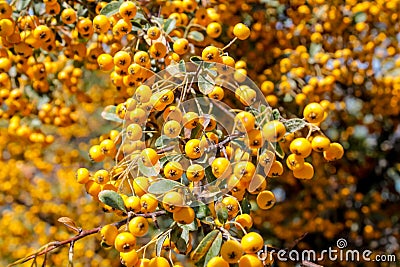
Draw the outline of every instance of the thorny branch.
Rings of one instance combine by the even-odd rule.
[[[102,226],[100,226],[95,228],[87,230],[80,229],[78,234],[68,239],[61,241],[55,241],[51,242],[45,246],[43,250],[40,250],[26,257],[8,265],[9,267],[24,263],[28,261],[32,260],[38,257],[38,256],[45,255],[50,252],[58,248],[69,244],[73,244],[77,241],[83,238],[97,233],[101,230]],[[131,213],[124,219],[119,221],[112,224],[118,228],[127,223],[132,218],[137,216],[141,216],[145,218],[153,218],[167,214],[165,210],[159,210],[161,211],[156,211],[152,213],[141,214],[137,214]]]

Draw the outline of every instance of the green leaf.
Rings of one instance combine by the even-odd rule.
[[[188,232],[192,231],[196,231],[198,228],[197,222],[195,219],[192,223],[188,224],[179,224],[180,226],[183,230],[184,231],[188,231]]]
[[[202,64],[200,63],[204,61],[200,58],[202,57],[196,56],[192,56],[190,59],[191,62],[197,65]]]
[[[176,246],[179,251],[179,252],[184,253],[186,252],[187,248],[187,244],[185,240],[181,237],[180,236],[176,242],[175,241]]]
[[[168,144],[171,140],[171,138],[165,135],[162,135],[156,139],[155,144],[156,148],[159,149],[160,149],[168,145]]]
[[[167,235],[165,235],[161,236],[157,241],[156,248],[156,256],[160,256],[161,254],[162,249],[163,245],[164,242],[167,237]]]
[[[100,244],[101,246],[102,247],[107,249],[108,248],[112,247],[112,245],[110,245],[106,244],[104,240],[102,240]]]
[[[200,123],[197,123],[196,127],[192,129],[191,133],[191,137],[190,138],[192,139],[199,138],[202,133],[202,127]]]
[[[126,212],[125,205],[124,207],[124,202],[121,196],[116,192],[112,190],[102,190],[98,195],[99,200],[103,203],[113,208]]]
[[[159,217],[158,216],[157,222],[160,229],[167,229],[171,228],[174,223],[175,223],[174,221],[169,214],[166,214]]]
[[[161,166],[163,166],[169,161],[169,157],[167,156],[165,156],[159,159],[159,161]]]
[[[207,70],[209,70],[215,67],[216,65],[216,63],[214,62],[208,62],[204,61],[204,68]]]
[[[176,27],[176,20],[174,19],[166,19],[164,23],[163,28],[164,32],[167,34],[171,33]]]
[[[196,213],[195,213],[197,218],[199,219],[203,219],[206,218],[210,211],[207,205],[199,201],[198,202],[198,207],[196,207],[197,209]]]
[[[246,107],[246,111],[247,111],[254,115],[255,116],[257,116],[259,114],[259,110],[252,107]]]
[[[132,31],[136,31],[135,32],[142,30],[142,25],[139,23],[135,21],[134,21],[130,24],[132,24]]]
[[[208,94],[214,89],[215,83],[212,78],[208,75],[200,75],[198,78],[198,84],[200,92],[206,95]]]
[[[223,224],[228,220],[228,210],[226,206],[222,203],[218,203],[215,208],[216,209],[216,213],[218,221]]]
[[[277,156],[282,159],[285,157],[285,152],[284,152],[279,144],[279,142],[275,147],[275,151]]]
[[[184,185],[178,182],[172,180],[166,179],[161,179],[151,184],[148,189],[148,192],[156,195],[161,194],[168,192],[177,187],[183,187]]]
[[[16,3],[16,10],[20,12],[21,11],[25,9],[31,2],[33,0],[18,0]]]
[[[153,177],[158,175],[161,167],[156,166],[158,165],[151,167],[146,167],[140,159],[138,162],[137,161],[139,171],[145,176],[148,177]]]
[[[161,25],[164,24],[164,18],[160,17],[152,16],[152,22],[155,21],[156,23]]]
[[[183,230],[181,227],[174,227],[174,228],[171,232],[170,236],[170,240],[175,243],[177,242],[177,241],[181,236],[181,234]]]
[[[211,246],[216,238],[220,232],[217,230],[213,230],[204,237],[200,242],[194,251],[192,252],[191,257],[191,258],[195,263],[201,260],[208,251]]]
[[[262,113],[266,111],[269,107],[265,106],[267,105],[262,104],[259,106],[259,110],[261,114]]]
[[[204,266],[205,258],[203,257],[200,261],[196,262],[195,265],[197,267],[203,267]],[[235,266],[233,267],[238,267],[236,266]]]
[[[181,72],[180,72],[178,63],[177,63],[173,61],[169,66],[167,66],[166,70],[171,76],[175,76],[179,74],[181,74]]]
[[[119,9],[123,2],[124,1],[112,1],[103,7],[100,12],[101,15],[106,15],[104,16],[110,17],[119,12]]]
[[[186,71],[186,65],[184,60],[181,60],[179,63],[178,67],[180,72],[185,73]]]
[[[292,133],[297,131],[305,127],[306,125],[306,124],[305,120],[297,118],[292,118],[294,119],[290,119],[282,123],[285,125],[286,130],[288,133]]]
[[[110,105],[106,107],[105,107],[102,113],[101,114],[102,118],[109,121],[113,121],[118,123],[122,123],[123,121],[116,113],[116,106]]]
[[[218,256],[219,253],[222,245],[222,234],[220,233],[218,233],[217,237],[216,237],[211,246],[209,250],[206,255],[204,263],[204,267],[206,267],[208,262],[214,257]]]
[[[248,146],[244,141],[240,140],[235,140],[231,141],[231,143],[240,148],[245,152],[248,152],[249,150]]]
[[[278,109],[273,109],[272,112],[272,119],[275,120],[279,120],[280,116],[281,117],[280,113]]]
[[[171,155],[165,156],[159,159],[161,167],[162,166],[164,166],[167,162],[172,161],[180,161],[183,156],[182,154],[178,154],[174,155]]]
[[[208,183],[210,183],[216,180],[217,179],[212,172],[212,170],[211,166],[207,166],[209,167],[206,167],[205,171],[205,175]]]
[[[230,234],[231,234],[236,237],[240,239],[240,237],[241,239],[244,235],[243,231],[238,229],[239,228],[233,227],[232,226],[229,230]]]
[[[250,213],[251,205],[248,199],[246,198],[244,198],[241,203],[242,212],[248,214]]]
[[[182,227],[183,231],[182,229],[182,233],[181,236],[183,240],[184,240],[186,244],[189,242],[189,236],[190,232],[189,230]]]
[[[138,11],[135,16],[134,19],[137,20],[142,20],[147,21],[146,17],[145,16],[142,12]]]
[[[196,31],[192,31],[190,32],[189,33],[187,37],[188,37],[188,38],[198,42],[202,42],[204,39],[204,35],[200,32]]]
[[[80,17],[85,17],[87,15],[88,11],[89,10],[82,5],[79,5],[77,12],[77,16]]]
[[[207,73],[208,73],[212,76],[215,77],[219,74],[218,73],[216,70],[212,69],[206,69]]]

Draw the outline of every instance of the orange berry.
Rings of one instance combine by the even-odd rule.
[[[261,235],[255,232],[251,232],[249,233],[248,233],[242,237],[241,242],[242,247],[245,253],[255,253],[260,250],[263,246],[264,245],[264,241]]]
[[[238,39],[243,40],[247,39],[250,35],[250,30],[246,25],[242,23],[239,23],[235,25],[233,29],[233,33]]]

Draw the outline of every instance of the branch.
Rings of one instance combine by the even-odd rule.
[[[295,240],[294,239],[293,244],[290,249],[291,250],[296,246],[297,246],[299,242],[305,238],[308,234],[308,232],[305,233],[301,236]]]
[[[229,143],[231,141],[244,136],[246,134],[242,133],[236,133],[226,137],[226,139],[225,139],[219,143],[211,145],[211,146],[205,149],[208,152],[215,149],[219,148],[221,149],[223,148],[225,144]],[[170,146],[157,150],[157,154],[162,154],[169,151],[173,150],[176,146],[172,145],[173,146]]]
[[[244,136],[244,133],[234,133],[236,134],[229,135],[227,138],[220,142],[209,147],[204,150],[209,151],[219,148],[223,148],[225,144],[230,142],[231,141],[241,137]]]
[[[102,226],[100,226],[93,229],[87,230],[81,230],[79,234],[75,236],[65,240],[61,241],[57,241],[51,242],[47,245],[46,245],[44,250],[37,252],[17,261],[13,263],[8,265],[8,267],[9,267],[24,263],[33,259],[34,259],[39,256],[46,254],[51,251],[59,247],[66,245],[90,235],[97,233],[101,230]]]
[[[40,248],[37,252],[30,255],[22,259],[16,261],[8,265],[9,267],[24,263],[28,261],[32,260],[39,256],[44,255],[58,248],[68,244],[72,244],[79,240],[83,238],[97,233],[101,230],[102,226],[101,226],[88,230],[84,230],[80,229],[80,232],[76,235],[68,239],[61,241],[57,241],[51,242],[44,246],[42,251]],[[119,221],[112,224],[119,228],[130,220],[134,217],[139,216],[146,218],[152,218],[165,215],[167,211],[161,210],[160,211],[156,211],[152,213],[140,214],[130,213],[124,220]]]
[[[162,154],[166,152],[172,151],[176,146],[173,145],[173,146],[166,147],[162,149],[160,149],[156,151],[158,155],[159,154]]]

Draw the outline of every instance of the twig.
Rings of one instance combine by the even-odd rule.
[[[174,222],[169,228],[169,229],[165,231],[160,233],[156,236],[152,238],[149,242],[137,250],[138,253],[143,250],[143,255],[144,257],[147,247],[149,246],[155,242],[157,242],[161,236],[167,235],[172,231],[173,227],[175,227],[176,224]]]
[[[189,29],[192,27],[197,27],[201,29],[202,30],[206,31],[206,27],[202,26],[202,25],[191,22],[194,20],[192,19],[186,28],[184,33],[183,38],[187,38],[187,37],[189,33]]]
[[[244,235],[248,234],[247,233],[247,232],[243,226],[239,223],[235,221],[229,221],[226,223],[231,224],[232,224],[240,228]]]
[[[236,37],[230,41],[226,46],[221,49],[223,51],[231,46],[238,38]]]
[[[305,233],[301,236],[295,240],[294,239],[293,244],[291,248],[289,249],[291,250],[296,246],[297,246],[299,242],[305,238],[308,234],[308,232]]]
[[[40,256],[48,253],[55,249],[63,246],[68,244],[72,244],[77,241],[87,236],[92,235],[97,233],[101,230],[102,226],[101,226],[88,230],[82,230],[76,235],[68,239],[62,241],[58,241],[52,242],[43,250],[38,253],[37,252],[22,259],[18,260],[13,263],[9,264],[8,267],[14,266],[20,264],[21,264],[34,259]],[[137,216],[141,216],[145,218],[151,218],[164,215],[167,211],[162,210],[156,211],[152,213],[138,214],[131,214],[126,218],[120,221],[112,223],[118,228],[125,224],[132,218]]]
[[[317,126],[311,123],[310,123],[305,124],[309,127],[309,131],[307,135],[306,139],[309,139],[314,131],[320,131],[320,128]]]
[[[236,133],[231,135],[230,135],[225,139],[222,141],[207,148],[206,151],[208,152],[217,148],[223,148],[225,144],[230,142],[231,141],[241,137],[245,134],[243,133]]]
[[[162,154],[166,152],[168,152],[174,149],[176,146],[168,146],[170,147],[166,147],[162,149],[157,150],[157,154]]]

